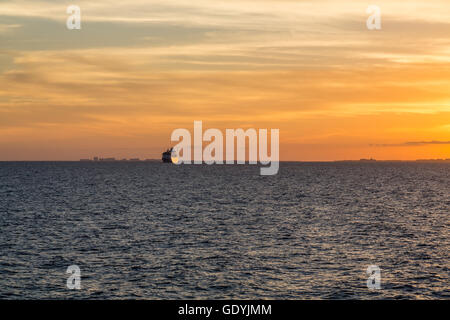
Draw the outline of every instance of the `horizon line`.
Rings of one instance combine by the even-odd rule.
[[[441,158],[419,159],[390,159],[384,160],[370,159],[366,159],[362,158],[360,159],[331,160],[287,160],[273,161],[282,163],[287,162],[297,162],[308,163],[315,162],[319,163],[338,162],[359,162],[363,163],[386,162],[439,162],[437,161],[446,162],[450,162],[450,158]],[[65,162],[100,163],[123,162],[161,162],[162,160],[158,158],[140,159],[117,159],[113,160],[109,159],[103,160],[90,160],[85,159],[71,160],[0,160],[0,162]],[[247,160],[245,164],[249,164]]]

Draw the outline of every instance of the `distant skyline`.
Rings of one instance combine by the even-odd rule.
[[[171,145],[170,134],[175,128],[191,128],[193,120],[202,120],[205,128],[280,128],[280,161],[327,161],[372,158],[379,160],[409,160],[450,157],[450,2],[446,0],[417,1],[383,0],[376,1],[382,12],[382,30],[369,31],[366,26],[368,2],[323,0],[209,0],[187,1],[176,0],[84,1],[69,2],[12,0],[0,2],[0,160],[77,160],[94,156],[124,158],[157,158]],[[68,30],[66,9],[71,3],[81,7],[81,30]]]

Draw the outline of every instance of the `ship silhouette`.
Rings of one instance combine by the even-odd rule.
[[[162,161],[165,163],[172,163],[172,153],[174,152],[173,148],[169,148],[171,149],[167,149],[167,151],[163,152],[162,155]]]

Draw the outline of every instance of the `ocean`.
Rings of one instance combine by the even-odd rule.
[[[259,165],[175,165],[152,162],[119,162],[103,163],[63,162],[0,162],[0,299],[392,299],[450,299],[450,293],[450,164],[404,162],[346,163],[281,163],[278,176],[259,176]],[[81,290],[68,289],[66,269],[73,264],[79,266]],[[368,289],[366,269],[373,264],[380,269],[380,289]]]

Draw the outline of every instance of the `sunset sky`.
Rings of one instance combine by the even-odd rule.
[[[318,0],[177,0],[79,1],[0,0],[0,160],[76,160],[95,156],[123,158],[159,158],[162,151],[171,145],[170,134],[176,128],[192,129],[194,120],[203,120],[203,128],[280,128],[280,160],[334,160],[368,158],[387,159],[450,158],[450,0],[409,1],[391,0],[358,1]],[[382,30],[368,31],[366,7],[371,4],[379,5],[382,13]],[[81,7],[81,30],[66,29],[67,6],[75,4]]]

